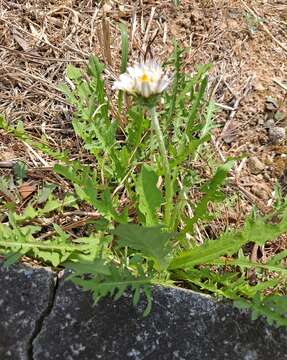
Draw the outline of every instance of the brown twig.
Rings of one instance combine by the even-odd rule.
[[[13,168],[14,164],[15,166],[16,160],[10,160],[8,161],[0,161],[0,168]]]
[[[101,26],[102,34],[101,32],[102,38],[103,50],[105,57],[106,60],[109,65],[112,65],[112,61],[111,48],[110,49],[111,44],[111,40],[109,23],[106,17],[106,15],[105,11],[103,11],[102,18],[102,22]]]
[[[280,87],[286,91],[287,91],[287,85],[284,85],[283,83],[276,79],[273,79],[273,82],[280,86]]]
[[[72,229],[82,227],[80,226],[86,225],[88,220],[96,218],[94,216],[92,217],[88,217],[88,216],[81,219],[79,220],[63,226],[60,228],[64,231],[68,231]],[[42,235],[37,238],[39,240],[43,240],[48,238],[56,234],[56,231],[52,230],[51,230]]]

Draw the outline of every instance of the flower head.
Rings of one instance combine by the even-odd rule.
[[[167,75],[165,75],[160,65],[153,61],[148,61],[143,63],[137,64],[135,66],[127,68],[127,72],[120,75],[119,80],[115,81],[113,88],[116,89],[122,90],[134,95],[138,95],[144,98],[148,98],[151,96],[157,95],[161,93],[169,86],[170,80]]]

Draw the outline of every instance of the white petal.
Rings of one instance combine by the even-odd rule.
[[[124,73],[125,74],[121,74],[118,81],[115,81],[114,85],[113,86],[114,89],[117,89],[129,92],[133,92],[134,85],[134,81],[133,80],[128,74]]]
[[[158,84],[157,92],[160,93],[164,91],[169,85],[170,83],[170,81],[165,75],[160,81]]]
[[[147,61],[142,63],[139,63],[132,67],[128,67],[126,73],[120,75],[119,80],[115,82],[113,88],[118,89],[129,92],[133,94],[137,94],[144,97],[148,97],[155,94],[159,94],[167,88],[170,82],[170,80],[164,73],[162,69],[159,64],[152,60]]]
[[[141,88],[141,95],[146,98],[147,98],[151,95],[152,95],[150,87],[148,83],[147,82],[143,82]]]
[[[143,75],[143,71],[141,67],[139,65],[135,65],[135,67],[131,68],[128,69],[130,75],[135,79]]]

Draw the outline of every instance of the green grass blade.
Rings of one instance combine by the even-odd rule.
[[[200,104],[203,99],[206,88],[207,88],[208,80],[207,76],[205,76],[200,85],[199,90],[195,99],[192,106],[188,120],[186,132],[187,132],[187,135],[190,139],[192,136],[192,132],[191,130],[193,126],[197,116],[199,107],[200,107]]]
[[[127,30],[124,24],[120,24],[121,40],[121,62],[120,71],[121,73],[125,73],[127,68],[128,60],[129,45],[128,44],[128,37]],[[124,95],[123,91],[119,91],[118,96],[118,112],[121,113],[123,107]]]
[[[126,72],[128,60],[129,45],[128,44],[128,37],[127,30],[124,24],[120,24],[121,40],[121,64],[120,69],[121,73],[122,73]]]

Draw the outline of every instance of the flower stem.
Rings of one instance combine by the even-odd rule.
[[[168,157],[167,151],[165,145],[163,135],[159,123],[157,113],[155,107],[150,107],[149,110],[151,121],[152,127],[157,137],[160,152],[162,157],[164,169],[165,192],[166,196],[165,203],[165,208],[164,219],[167,226],[169,228],[171,223],[171,219],[173,204],[173,190],[171,172]]]

